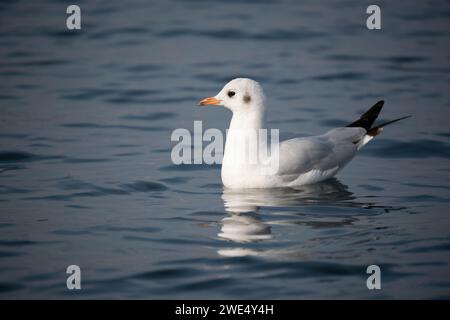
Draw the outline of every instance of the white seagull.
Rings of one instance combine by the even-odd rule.
[[[273,149],[267,143],[267,137],[261,139],[261,129],[266,129],[265,122],[265,96],[259,83],[251,79],[245,78],[236,78],[227,83],[216,96],[203,99],[198,104],[202,106],[211,105],[219,105],[230,109],[233,113],[227,135],[221,171],[222,181],[225,187],[233,189],[258,188],[295,187],[318,182],[331,178],[349,162],[354,157],[358,150],[368,143],[372,138],[379,134],[386,125],[409,117],[402,117],[376,126],[372,126],[381,111],[384,101],[379,101],[358,119],[345,127],[335,128],[322,135],[290,139],[281,142]],[[272,150],[269,154],[268,149]]]

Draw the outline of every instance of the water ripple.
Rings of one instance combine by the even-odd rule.
[[[364,149],[363,154],[379,157],[388,158],[429,158],[433,157],[446,158],[446,159],[450,158],[450,144],[445,142],[435,140],[421,139],[405,142],[398,141],[387,139],[377,139],[377,143],[372,145],[368,148]]]

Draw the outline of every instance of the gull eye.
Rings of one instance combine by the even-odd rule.
[[[228,91],[227,95],[231,98],[235,95],[235,92],[233,91]]]

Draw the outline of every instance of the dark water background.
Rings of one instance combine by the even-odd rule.
[[[450,1],[377,1],[382,9],[382,31],[369,31],[365,26],[367,1],[77,1],[82,11],[82,31],[69,33],[65,25],[67,1],[1,1],[0,12],[0,298],[450,298],[450,242],[449,182],[450,134],[449,124],[450,36]],[[193,120],[203,120],[203,127],[226,129],[231,114],[219,108],[193,108],[197,100],[216,93],[229,79],[243,75],[260,81],[267,93],[271,126],[299,135],[318,134],[353,120],[379,99],[386,99],[383,120],[410,114],[414,117],[387,128],[382,135],[360,152],[357,158],[335,180],[299,189],[238,193],[223,191],[219,166],[176,166],[171,163],[171,132],[177,128],[193,129]],[[82,268],[82,290],[77,292],[66,290],[66,266],[76,264]],[[366,266],[376,264],[382,268],[382,291],[369,291],[366,287]]]

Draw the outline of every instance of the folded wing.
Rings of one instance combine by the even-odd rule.
[[[330,131],[323,135],[304,138],[296,138],[284,141],[280,143],[280,157],[278,175],[283,177],[283,180],[288,181],[295,180],[299,176],[312,170],[316,170],[320,172],[325,172],[329,170],[338,170],[350,161],[356,153],[357,147],[355,142],[361,139],[366,133],[365,129],[361,128],[338,128]]]

